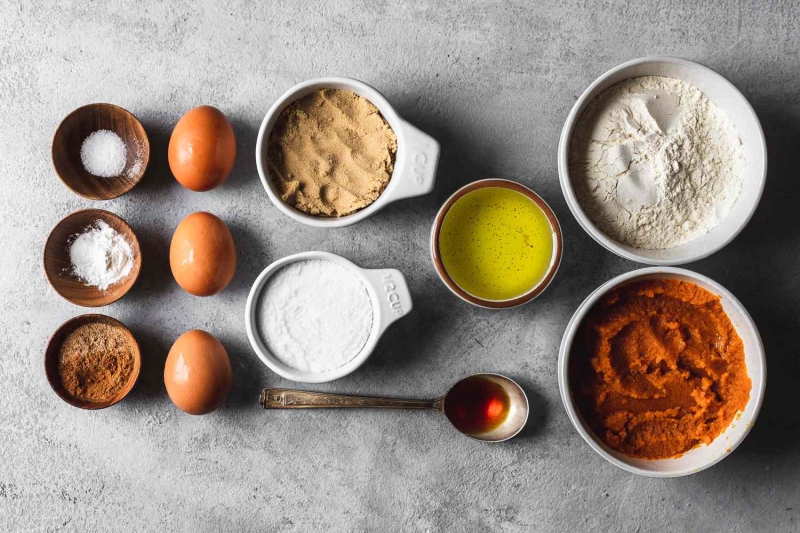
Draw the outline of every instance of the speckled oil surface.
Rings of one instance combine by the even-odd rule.
[[[522,193],[511,189],[499,187],[485,187],[468,192],[454,203],[445,216],[440,232],[439,251],[447,273],[460,288],[478,298],[495,301],[509,300],[529,292],[543,279],[552,263],[554,243],[552,226],[542,209],[532,200]]]

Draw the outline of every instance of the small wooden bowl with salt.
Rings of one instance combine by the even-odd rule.
[[[64,118],[57,128],[52,141],[52,159],[56,175],[75,193],[92,200],[106,200],[118,197],[128,192],[142,180],[149,162],[150,146],[146,131],[133,114],[117,105],[103,103],[92,103],[76,109]]]
[[[136,281],[141,270],[142,258],[138,240],[132,228],[120,217],[107,211],[98,209],[89,209],[74,212],[58,222],[51,232],[46,242],[44,252],[44,270],[49,283],[58,294],[71,303],[85,307],[98,307],[110,304],[120,299],[129,291]],[[77,275],[71,256],[71,248],[77,238],[91,230],[95,230],[107,226],[114,232],[106,234],[114,237],[119,249],[119,236],[128,246],[122,244],[123,258],[126,263],[122,268],[117,260],[117,272],[123,274],[117,280],[112,274],[102,279],[108,283],[107,287],[92,285]],[[82,251],[84,256],[87,251],[84,246]]]

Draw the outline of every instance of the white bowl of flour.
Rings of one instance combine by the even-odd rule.
[[[246,303],[245,320],[248,338],[256,354],[273,371],[285,378],[303,383],[322,383],[336,380],[353,372],[368,359],[385,330],[394,322],[412,311],[412,299],[403,275],[396,269],[363,269],[337,255],[325,252],[306,252],[285,257],[269,265],[254,282]]]
[[[745,227],[759,203],[766,177],[766,144],[758,118],[745,97],[724,77],[705,66],[680,58],[650,57],[629,61],[603,74],[580,96],[569,114],[561,134],[558,159],[559,178],[568,205],[581,226],[602,246],[627,259],[653,265],[678,265],[701,259],[723,248]]]

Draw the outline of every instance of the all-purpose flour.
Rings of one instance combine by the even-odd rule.
[[[257,303],[257,319],[262,339],[275,357],[288,366],[302,371],[323,372],[341,367],[354,358],[366,344],[373,325],[373,304],[366,288],[358,277],[346,268],[328,260],[306,260],[287,265],[273,274],[264,287]]]
[[[571,177],[579,202],[590,219],[608,236],[622,243],[642,249],[663,249],[693,240],[716,227],[727,214],[741,192],[745,159],[741,140],[730,117],[713,103],[696,87],[683,81],[666,77],[646,76],[624,81],[609,88],[591,102],[577,123],[571,140],[569,164]]]

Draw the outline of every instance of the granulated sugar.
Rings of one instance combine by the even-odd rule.
[[[303,371],[319,373],[339,368],[354,358],[362,349],[368,340],[373,324],[373,304],[365,286],[353,272],[335,262],[324,260],[306,260],[287,265],[272,275],[263,289],[257,304],[257,319],[262,339],[271,353],[287,366]]]

